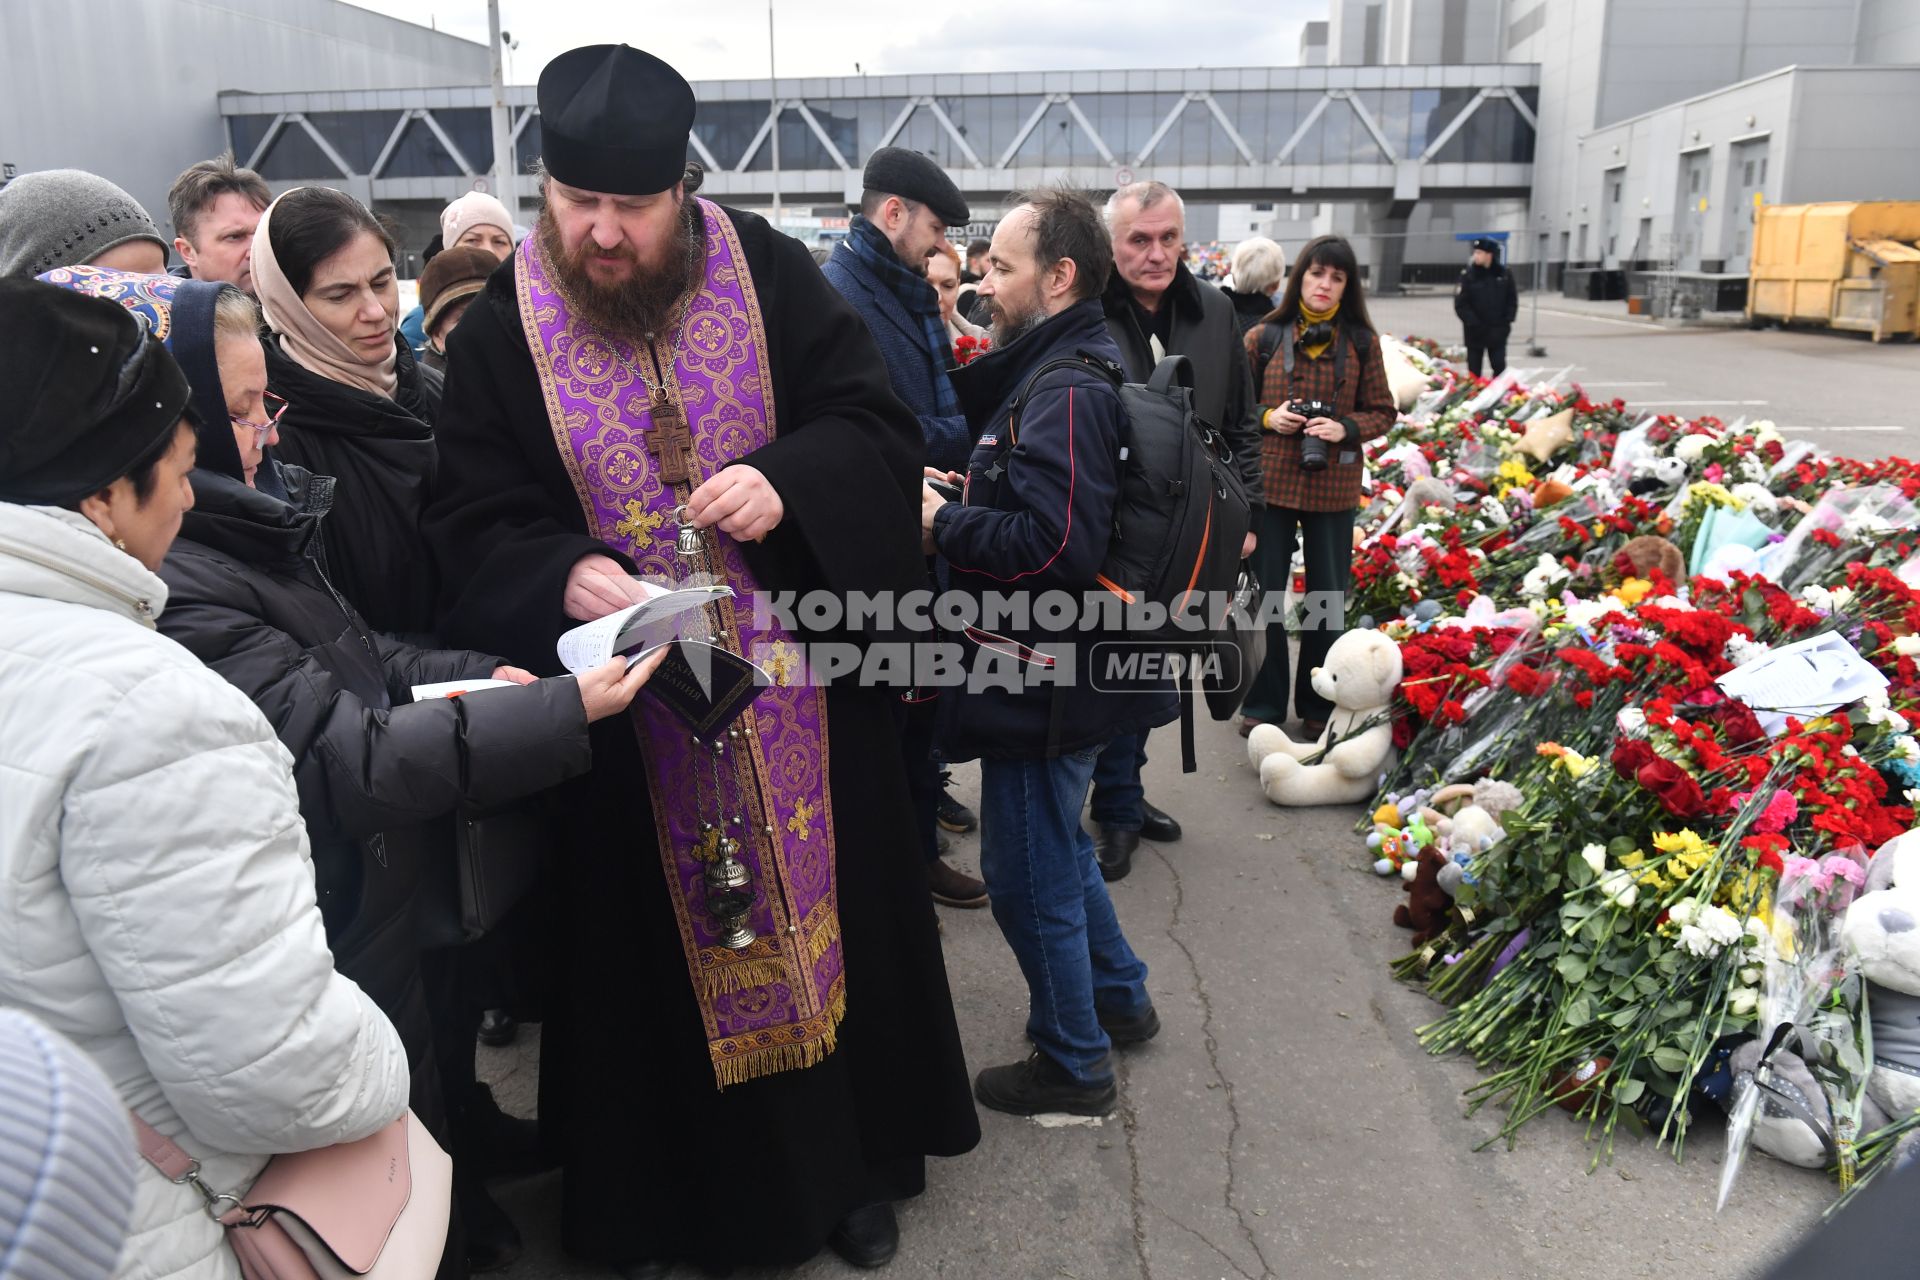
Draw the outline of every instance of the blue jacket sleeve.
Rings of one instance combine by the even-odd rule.
[[[964,472],[973,447],[971,431],[963,414],[946,416],[919,414],[918,419],[927,448],[927,465],[949,471]]]
[[[1118,488],[1119,399],[1109,386],[1063,379],[1036,387],[1022,410],[1018,444],[1004,457],[1005,479],[1017,509],[949,504],[937,511],[933,529],[935,545],[957,568],[983,574],[1022,588],[1084,590],[1092,588],[1110,542],[1113,510]]]

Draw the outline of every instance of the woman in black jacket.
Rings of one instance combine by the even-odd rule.
[[[335,481],[267,455],[278,429],[254,303],[232,286],[113,273],[115,280],[89,276],[70,286],[103,293],[152,317],[189,376],[202,423],[192,508],[160,571],[170,596],[161,629],[256,702],[291,755],[327,936],[340,972],[354,979],[393,1021],[409,1054],[412,1108],[456,1156],[456,1197],[463,1217],[499,1222],[451,1113],[477,1106],[470,1081],[443,1083],[433,1047],[442,994],[429,998],[421,961],[421,923],[445,893],[453,854],[446,817],[462,802],[500,803],[536,793],[590,768],[589,722],[624,711],[659,659],[624,670],[620,658],[581,677],[540,680],[487,654],[419,648],[372,630],[330,581]],[[411,686],[491,677],[521,686],[415,703]],[[478,1258],[497,1234],[454,1231],[442,1278],[466,1274],[465,1248]]]
[[[418,364],[397,327],[399,307],[391,236],[364,206],[343,192],[306,186],[282,194],[259,220],[254,239],[254,283],[271,334],[265,344],[269,390],[289,406],[280,422],[279,460],[337,479],[340,494],[328,522],[329,576],[358,612],[377,630],[423,640],[432,629],[437,577],[419,531],[420,515],[431,496],[437,457],[433,429],[440,399],[441,375]]]

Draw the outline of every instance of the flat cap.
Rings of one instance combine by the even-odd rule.
[[[875,150],[866,164],[863,176],[863,189],[897,196],[928,206],[949,226],[965,225],[971,218],[969,206],[957,187],[942,168],[926,155],[906,148],[889,146]]]

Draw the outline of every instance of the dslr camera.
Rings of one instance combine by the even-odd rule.
[[[1324,470],[1328,466],[1330,458],[1330,445],[1328,441],[1303,433],[1301,437],[1299,465],[1302,470],[1312,472]],[[1338,408],[1332,403],[1315,400],[1295,400],[1288,407],[1290,411],[1309,420],[1320,418],[1335,419]]]

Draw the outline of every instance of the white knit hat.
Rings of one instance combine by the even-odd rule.
[[[441,215],[442,245],[446,248],[453,248],[464,233],[475,226],[486,225],[497,227],[512,241],[514,234],[514,225],[506,206],[492,195],[476,191],[467,193],[446,206]]]

